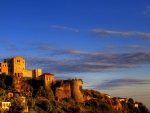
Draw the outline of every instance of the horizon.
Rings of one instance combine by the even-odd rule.
[[[119,96],[121,97],[132,98],[136,101],[139,101],[143,103],[150,109],[150,103],[149,98],[150,90],[149,92],[150,82],[150,29],[149,23],[150,15],[150,1],[147,0],[143,2],[139,0],[133,1],[128,0],[126,1],[119,1],[115,0],[101,1],[96,0],[92,1],[89,0],[85,1],[68,1],[70,0],[62,1],[58,0],[54,1],[45,1],[35,0],[31,1],[27,0],[23,0],[9,1],[1,0],[0,3],[1,16],[0,21],[0,43],[1,41],[0,50],[1,52],[0,61],[6,58],[11,58],[15,56],[21,56],[25,58],[26,62],[26,69],[42,68],[43,72],[53,73],[55,77],[64,79],[71,78],[83,78],[83,88],[93,89],[111,95],[111,97]]]

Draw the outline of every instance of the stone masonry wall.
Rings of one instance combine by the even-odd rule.
[[[70,84],[64,84],[63,86],[57,87],[55,92],[55,96],[58,101],[61,99],[67,97],[65,98],[71,97],[71,91]]]

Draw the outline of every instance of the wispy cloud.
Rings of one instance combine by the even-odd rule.
[[[9,44],[9,46],[8,50],[13,51],[18,51],[19,49],[16,45],[12,44]]]
[[[150,80],[148,79],[113,79],[111,80],[105,81],[102,83],[95,86],[96,89],[110,89],[118,87],[127,86],[135,85],[136,83],[136,85],[139,84],[150,84]]]
[[[10,43],[12,41],[10,40],[6,40],[8,39],[4,40],[0,40],[0,42],[5,43]]]
[[[143,14],[148,15],[150,15],[150,6],[147,6],[145,11],[143,11]]]
[[[110,46],[106,46],[102,48],[102,49],[106,51],[107,50],[111,51],[114,50],[121,50],[126,51],[124,50],[131,51],[140,51],[149,50],[150,48],[150,47],[146,46],[136,45],[132,45],[120,46],[112,45],[108,45]]]
[[[79,30],[77,29],[64,26],[61,26],[51,25],[52,28],[56,28],[66,30],[74,31],[75,32],[79,32]]]
[[[95,33],[99,36],[103,36],[116,35],[129,36],[137,36],[150,39],[150,33],[141,32],[131,31],[126,31],[128,32],[122,31],[115,31],[111,30],[97,29],[92,29],[91,31]]]

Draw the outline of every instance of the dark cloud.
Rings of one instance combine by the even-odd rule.
[[[25,58],[29,61],[30,65],[38,65],[38,67],[43,67],[43,70],[48,71],[55,73],[59,73],[66,72],[64,73],[79,72],[103,72],[114,71],[118,69],[129,68],[135,68],[141,66],[143,65],[141,64],[149,64],[150,62],[150,52],[139,52],[121,53],[110,53],[92,52],[87,52],[75,50],[68,49],[70,50],[59,50],[59,52],[52,57],[54,58],[47,58],[49,57],[41,58],[35,58],[33,57]],[[58,56],[62,56],[64,55],[65,57],[56,58],[55,55]],[[68,57],[66,57],[71,55],[72,56],[69,60]]]
[[[130,86],[136,84],[136,85],[139,84],[150,84],[150,80],[148,79],[114,79],[112,80],[106,81],[100,84],[94,86],[96,90],[97,89],[109,89],[125,86]]]

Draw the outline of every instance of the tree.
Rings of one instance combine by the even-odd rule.
[[[19,95],[14,95],[16,96],[12,99],[11,100],[11,106],[10,110],[11,108],[11,113],[18,113],[19,111],[19,113],[23,111],[24,107],[23,109],[23,106],[21,106],[21,98],[20,100]]]
[[[134,100],[131,98],[129,98],[128,101],[129,103],[134,104]]]
[[[0,77],[0,88],[4,89],[6,87],[5,82],[6,75],[5,74],[1,74]]]
[[[42,104],[43,107],[45,111],[49,113],[50,112],[53,110],[53,104],[51,102],[47,101],[43,101]]]
[[[13,88],[15,81],[14,77],[12,76],[6,76],[4,82],[6,86],[7,89],[9,89]]]
[[[27,104],[29,108],[30,109],[34,107],[36,102],[35,103],[35,99],[33,98],[29,98],[27,102]]]
[[[7,95],[5,91],[6,90],[0,89],[0,101],[5,101],[6,97],[7,99]]]
[[[36,94],[36,97],[44,97],[50,100],[54,100],[54,95],[52,90],[50,89],[52,88],[41,86],[40,86]]]

